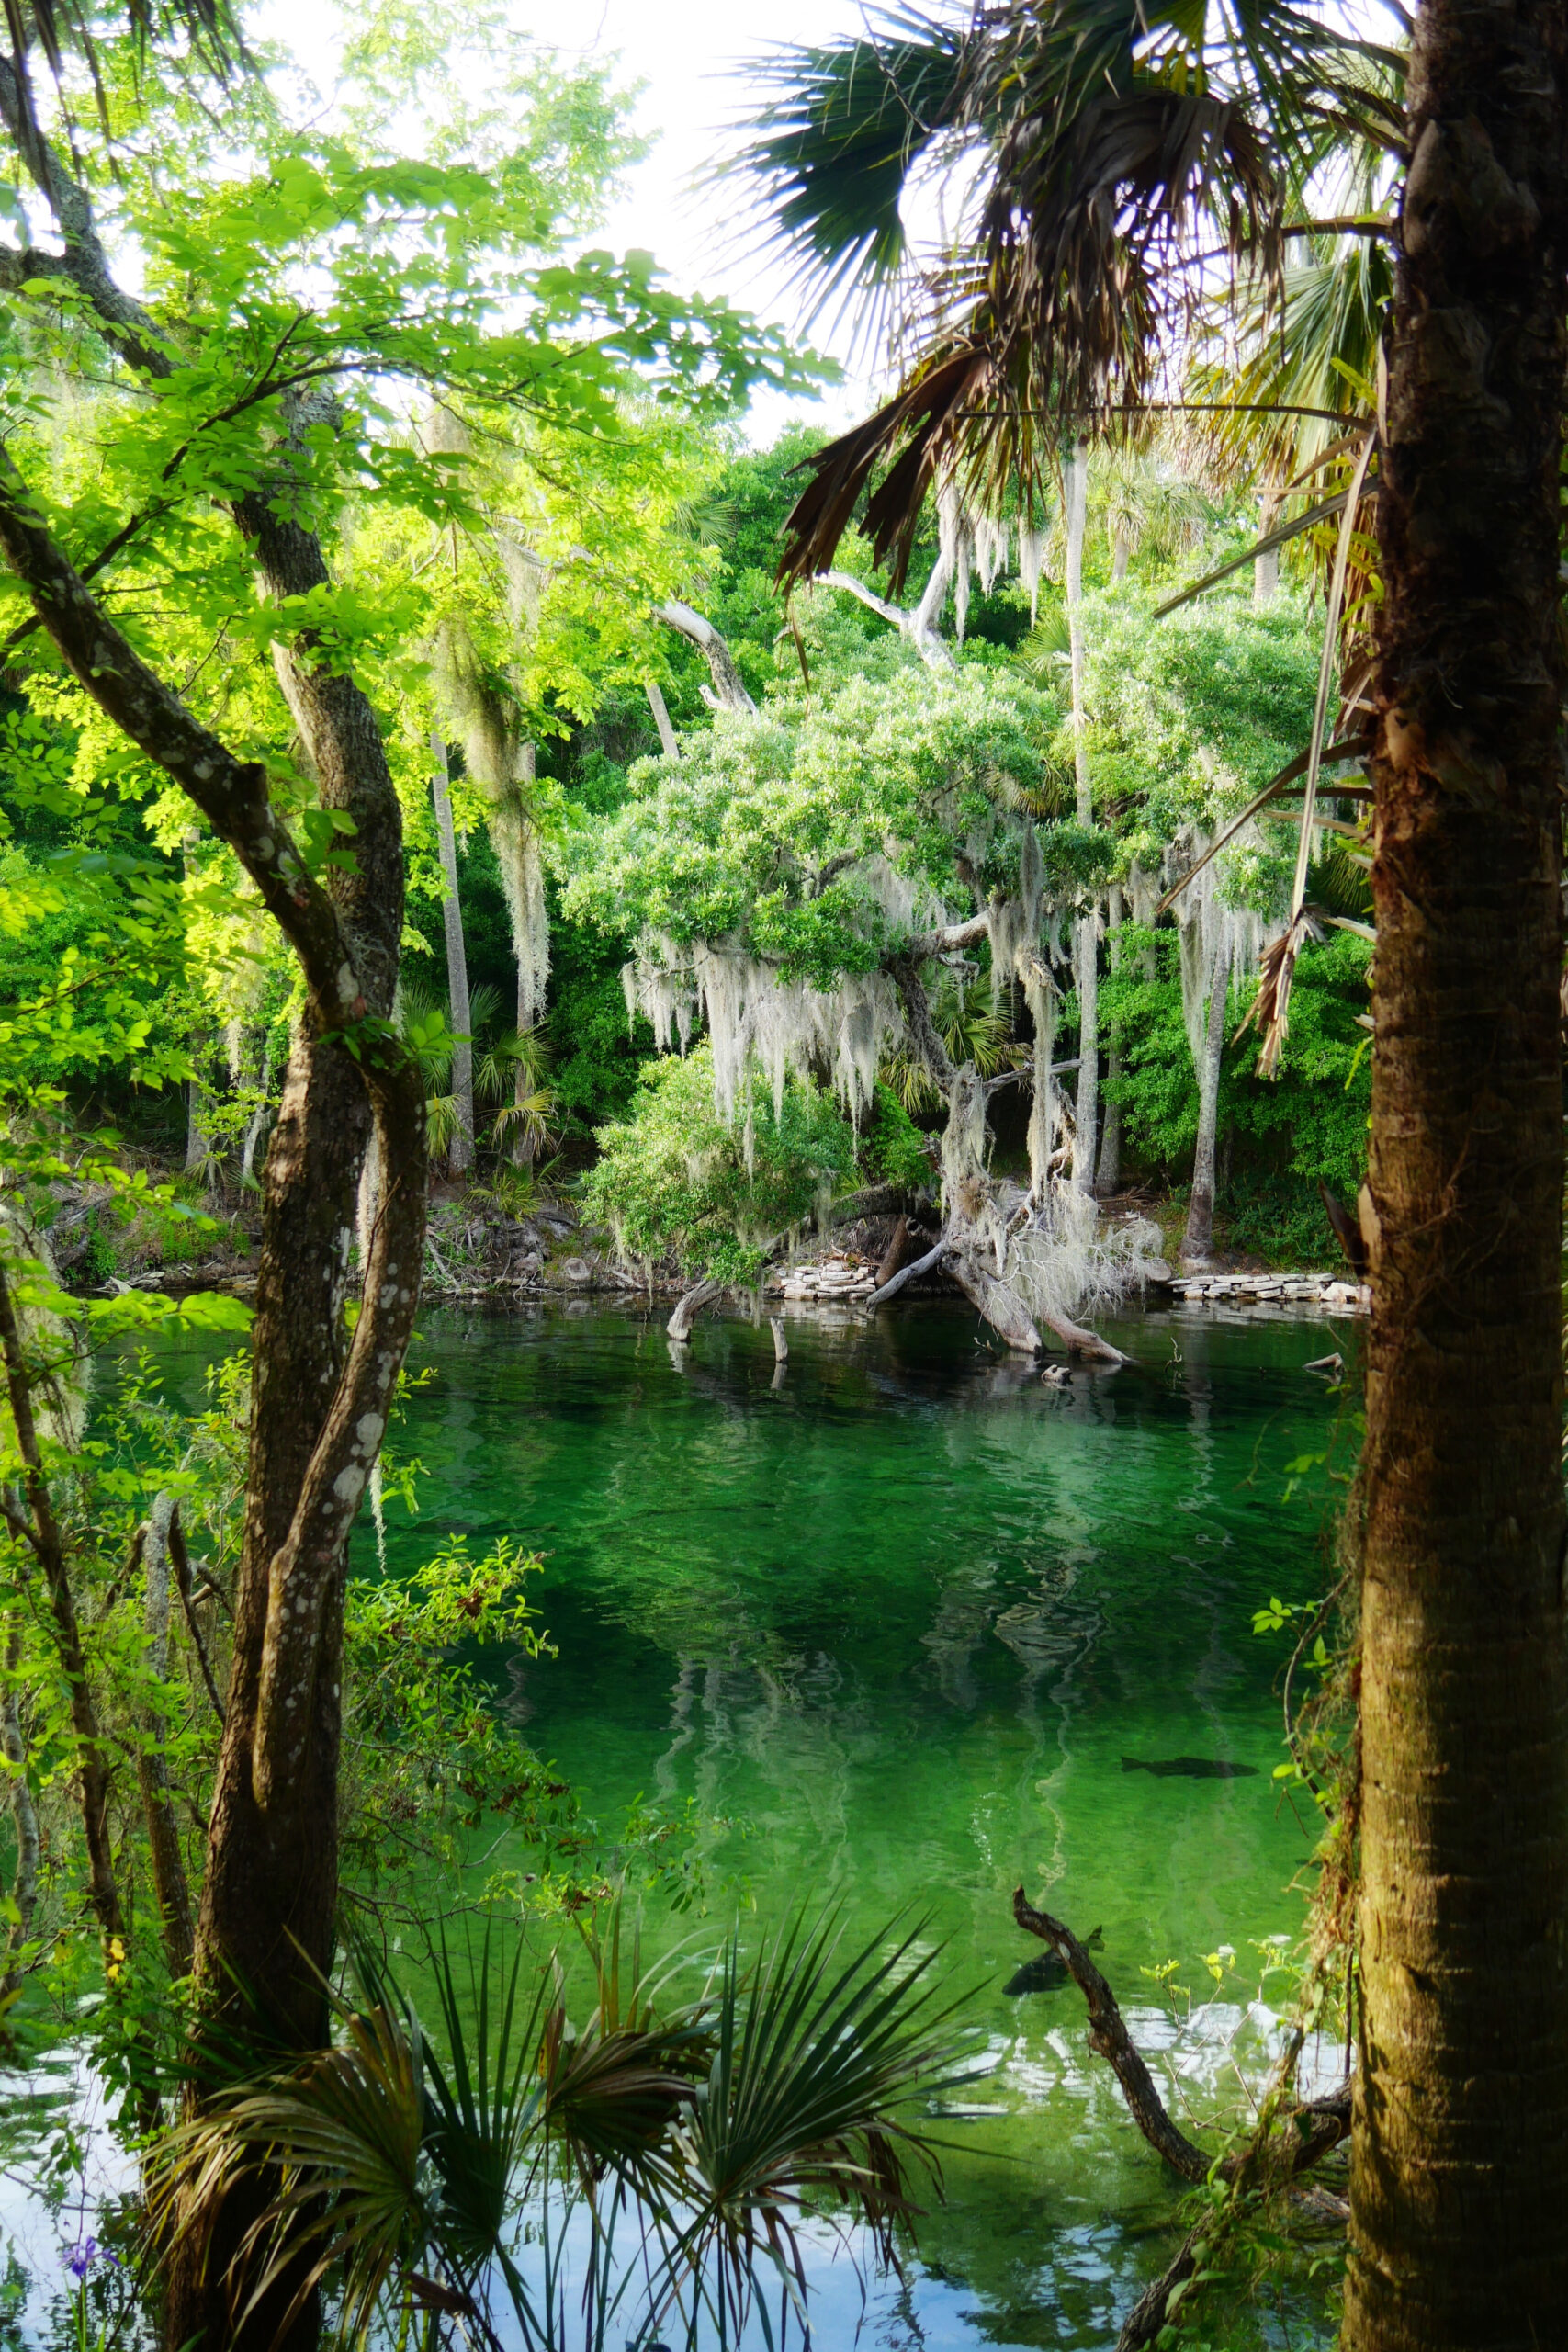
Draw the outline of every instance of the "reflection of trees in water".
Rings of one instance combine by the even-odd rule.
[[[695,1794],[704,1811],[725,1814],[734,1799],[727,1782],[738,1758],[749,1763],[762,1787],[771,1791],[796,1833],[807,1822],[818,1847],[822,1877],[830,1877],[832,1859],[849,1838],[849,1793],[853,1765],[881,1736],[876,1711],[860,1692],[847,1690],[847,1678],[838,1662],[824,1652],[812,1657],[778,1651],[766,1663],[682,1664],[671,1694],[671,1738],[655,1766],[656,1784],[666,1800],[677,1794],[677,1758],[691,1753]]]

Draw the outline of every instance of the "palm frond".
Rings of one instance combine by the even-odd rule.
[[[1206,284],[1203,258],[1218,251],[1269,300],[1280,281],[1286,209],[1334,138],[1356,137],[1385,148],[1399,136],[1396,53],[1331,29],[1286,0],[1264,0],[1244,10],[1166,0],[1000,0],[959,29],[921,19],[916,46],[928,61],[940,50],[941,102],[922,112],[894,99],[910,19],[875,19],[869,38],[829,52],[787,51],[750,164],[775,203],[782,242],[840,285],[859,267],[874,282],[903,254],[896,207],[917,162],[937,137],[976,158],[976,198],[953,247],[908,295],[899,329],[909,357],[899,390],[876,414],[806,461],[810,480],[787,525],[780,579],[804,581],[825,570],[879,467],[888,469],[865,509],[865,529],[898,594],[927,490],[952,472],[978,503],[1010,486],[1030,510],[1055,469],[1061,427],[1137,408],[1184,347]],[[868,135],[863,198],[845,164]]]
[[[733,1940],[725,1956],[711,2020],[713,2055],[702,2094],[681,2128],[688,2189],[695,2209],[682,2241],[694,2278],[707,2273],[716,2303],[738,2334],[764,2273],[803,2297],[805,2278],[795,2225],[807,2201],[829,2201],[870,2229],[883,2260],[897,2260],[896,2232],[918,2215],[917,2184],[941,2194],[940,2150],[910,2113],[953,2079],[962,2058],[953,2004],[941,1998],[931,1974],[938,1956],[913,1929],[896,1943],[880,1937],[841,1957],[840,1930],[830,1916],[810,1929],[799,1917],[769,1941],[746,1971]]]
[[[772,213],[774,236],[793,263],[814,317],[833,298],[857,286],[883,286],[901,266],[907,251],[900,200],[912,172],[955,121],[964,85],[965,44],[961,27],[903,10],[878,16],[876,37],[828,45],[785,48],[759,62],[755,75],[768,95],[752,125],[758,134],[741,162],[760,186],[760,201]]]

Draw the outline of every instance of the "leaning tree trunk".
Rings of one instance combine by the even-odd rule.
[[[457,1124],[447,1156],[453,1173],[468,1174],[474,1166],[475,1124],[471,1023],[466,947],[458,885],[446,744],[438,729],[429,737],[433,761],[432,791],[445,887],[443,909],[449,1001],[455,1042],[452,1064],[452,1081]]]
[[[1181,1250],[1182,1261],[1195,1265],[1207,1261],[1213,1244],[1218,1106],[1228,1001],[1229,959],[1223,944],[1215,957],[1199,1071],[1199,1113],[1190,1205]]]
[[[259,764],[239,759],[143,664],[52,539],[18,473],[0,447],[0,547],[68,668],[113,725],[167,773],[233,851],[298,957],[306,993],[267,1160],[254,1320],[246,1510],[235,1592],[233,1657],[208,1841],[195,1969],[197,2003],[188,2058],[195,2090],[207,2066],[231,2073],[237,2045],[261,2023],[268,2041],[318,2048],[329,2023],[325,1990],[335,1943],[343,1590],[347,1535],[379,1438],[415,1310],[424,1218],[423,1090],[407,1055],[386,1035],[361,1062],[340,1041],[359,1023],[391,1012],[405,902],[400,814],[374,711],[313,633],[274,640],[274,663],[314,770],[321,805],[354,818],[354,858],[321,888],[307,872]],[[173,2247],[166,2273],[164,2334],[188,2352],[303,2352],[319,2335],[319,2301],[286,2273],[266,2298],[248,2301],[258,2258],[252,2232],[271,2194],[265,2177],[231,2185],[211,2245],[191,2234]],[[87,194],[51,145],[18,146],[66,241],[65,268],[107,342],[156,385],[175,372],[158,327],[109,277]],[[278,478],[232,508],[267,596],[278,606],[331,586],[322,549],[280,452]],[[360,1315],[345,1348],[343,1306],[358,1174],[373,1115],[387,1172]],[[290,425],[331,418],[329,394],[285,396]],[[17,76],[0,59],[0,115],[15,138]]]
[[[1429,0],[1417,14],[1409,85],[1410,134],[1379,511],[1383,574],[1374,884],[1378,934],[1371,1163],[1363,1209],[1374,1287],[1368,1367],[1361,1661],[1361,2058],[1356,2090],[1345,2344],[1360,2352],[1530,2352],[1568,2343],[1568,1707],[1562,1437],[1561,700],[1559,481],[1564,351],[1567,16],[1562,8]]]
[[[1083,548],[1086,531],[1089,469],[1087,446],[1076,442],[1065,456],[1066,541],[1066,592],[1069,628],[1071,700],[1077,820],[1087,826],[1093,818],[1083,699],[1084,646],[1081,614]],[[1074,965],[1079,1004],[1079,1066],[1075,1109],[1075,1133],[1072,1161],[1074,1181],[1087,1192],[1094,1189],[1099,1119],[1098,959],[1098,918],[1093,906],[1075,927]]]

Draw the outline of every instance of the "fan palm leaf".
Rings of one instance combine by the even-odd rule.
[[[733,1940],[726,1952],[710,2023],[714,2049],[705,2082],[679,2131],[693,2213],[681,2240],[694,2290],[706,2293],[737,2334],[766,2270],[801,2300],[806,2282],[795,2225],[807,2203],[831,2204],[871,2230],[882,2259],[896,2260],[896,2232],[917,2216],[916,2185],[941,2193],[940,2147],[908,2115],[953,2079],[961,2057],[952,2003],[942,2000],[931,1975],[938,1955],[912,1930],[894,1943],[882,1937],[842,1954],[840,1930],[830,1917],[809,1928],[799,1916],[763,1947],[748,1971]]]
[[[1335,136],[1390,146],[1399,140],[1395,54],[1277,0],[1241,10],[1174,0],[1002,0],[956,32],[947,18],[883,17],[884,38],[785,54],[773,69],[774,93],[747,160],[773,208],[786,248],[808,260],[825,285],[885,276],[899,250],[892,222],[897,198],[932,144],[974,160],[976,196],[958,240],[906,304],[901,324],[909,359],[899,391],[876,414],[806,461],[808,483],[789,522],[780,577],[805,580],[824,570],[879,468],[888,469],[865,508],[864,526],[898,594],[927,491],[942,473],[961,469],[976,501],[1011,485],[1031,504],[1055,464],[1059,422],[1137,406],[1176,354],[1202,299],[1204,257],[1217,251],[1267,288],[1280,279],[1286,204]],[[886,147],[860,209],[843,158],[880,123]],[[922,71],[931,77],[934,103],[918,114],[903,94]]]

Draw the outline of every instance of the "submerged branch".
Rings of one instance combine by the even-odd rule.
[[[1164,2161],[1184,2179],[1195,2185],[1208,2179],[1213,2162],[1182,2132],[1167,2110],[1146,2064],[1133,2042],[1113,1992],[1081,1942],[1062,1921],[1031,1905],[1021,1885],[1013,1895],[1013,1914],[1020,1928],[1052,1946],[1084,1995],[1089,2017],[1089,2046],[1113,2067],[1134,2121]]]

